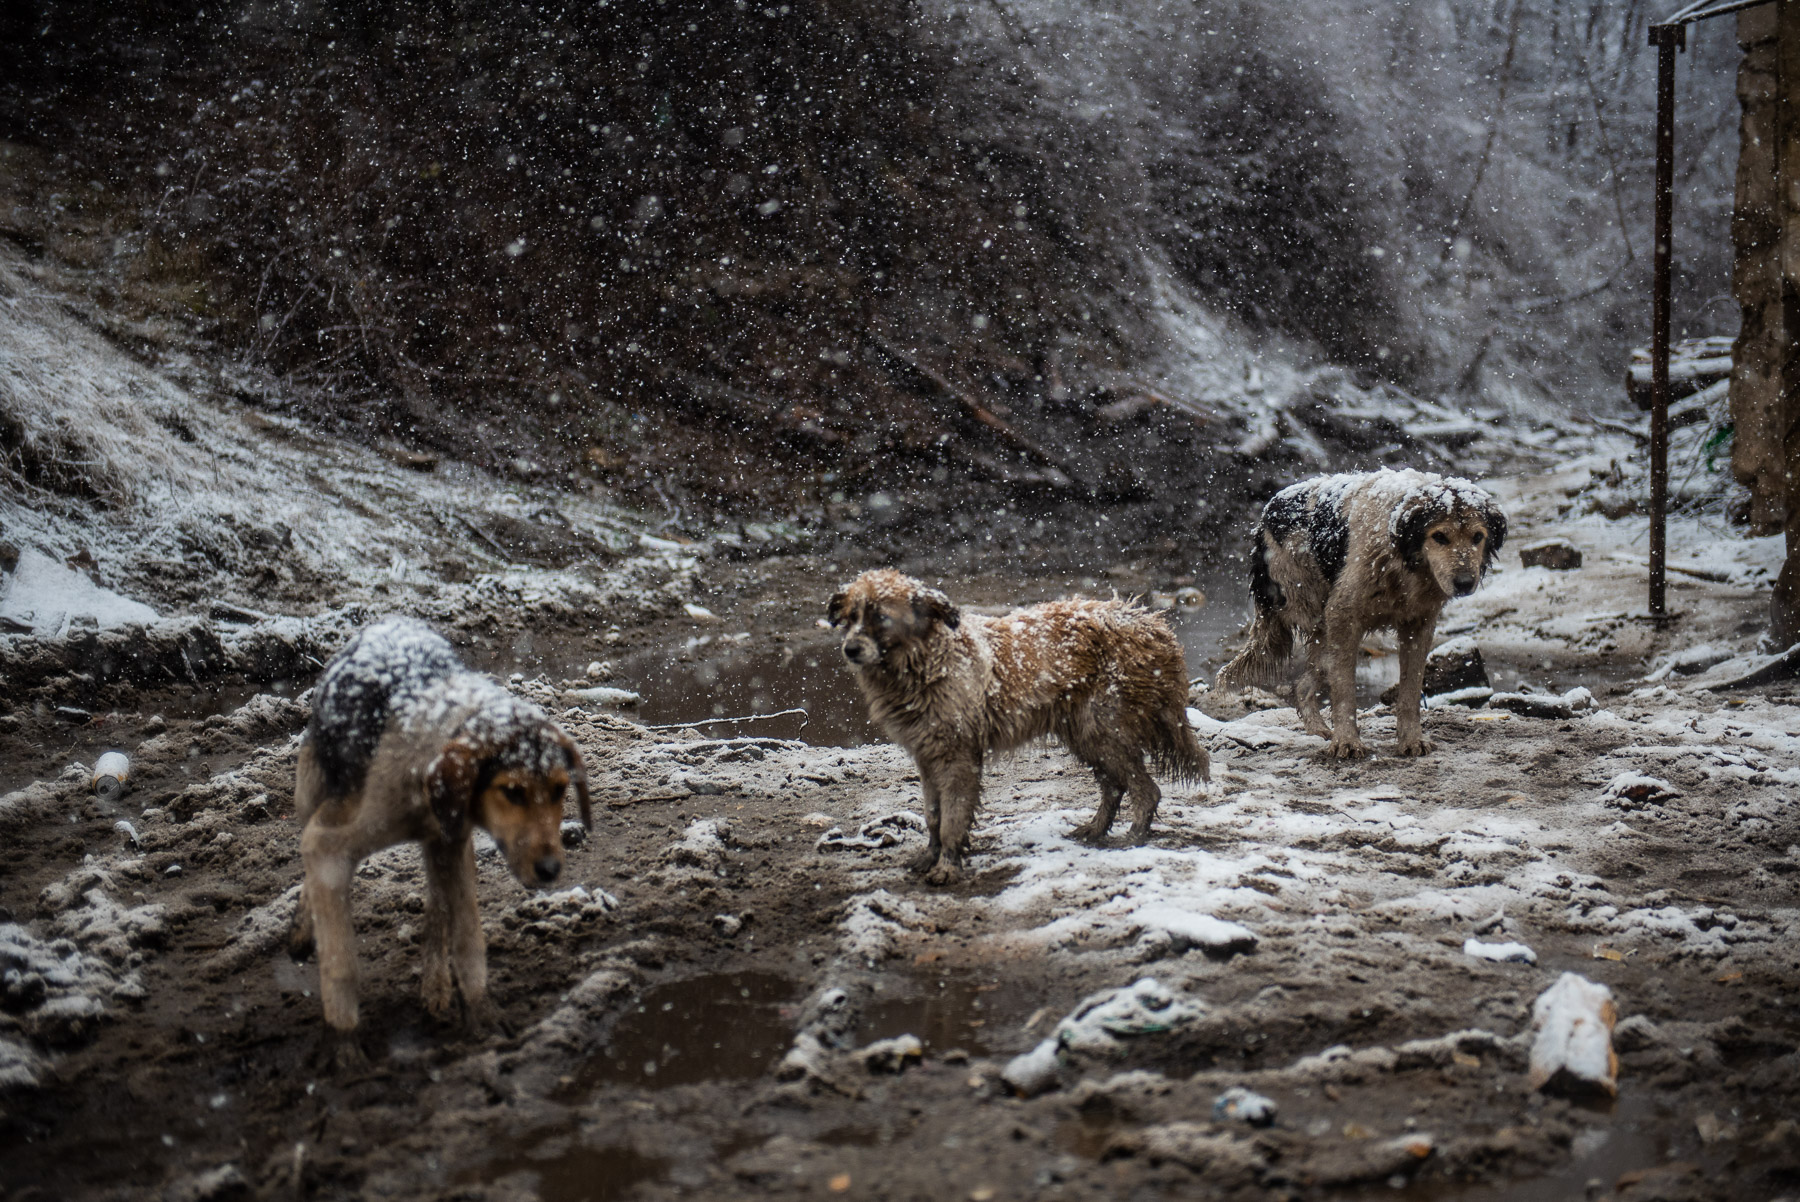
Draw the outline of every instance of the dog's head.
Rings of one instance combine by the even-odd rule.
[[[493,835],[516,878],[529,887],[547,886],[559,877],[563,862],[561,831],[566,793],[573,788],[584,828],[591,828],[591,803],[583,758],[571,739],[536,708],[515,704],[510,714],[478,713],[446,743],[427,771],[427,787],[433,811],[446,839],[459,839],[474,825]]]
[[[1403,501],[1393,520],[1394,542],[1403,562],[1410,568],[1427,570],[1445,596],[1466,596],[1475,590],[1504,542],[1508,520],[1490,494],[1464,481],[1451,481],[1443,488],[1415,490]]]
[[[860,670],[878,666],[931,633],[939,625],[955,630],[960,623],[960,612],[943,593],[889,568],[865,572],[830,598],[827,614],[832,627],[846,627],[842,651],[847,661]]]

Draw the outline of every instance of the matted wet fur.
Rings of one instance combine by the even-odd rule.
[[[1411,471],[1385,470],[1315,478],[1287,487],[1269,501],[1254,532],[1250,566],[1255,615],[1247,646],[1219,673],[1217,687],[1225,692],[1271,682],[1294,652],[1296,635],[1304,641],[1308,667],[1295,688],[1296,706],[1308,732],[1329,738],[1329,758],[1356,758],[1366,754],[1356,726],[1354,671],[1361,640],[1366,631],[1392,627],[1399,638],[1400,677],[1394,702],[1399,754],[1414,757],[1432,749],[1422,735],[1420,712],[1423,673],[1441,608],[1453,597],[1474,592],[1503,543],[1508,522],[1492,496],[1467,480]],[[1328,728],[1321,717],[1318,693],[1321,677],[1328,686],[1333,721]]]
[[[1209,759],[1186,720],[1187,679],[1184,652],[1160,615],[1129,602],[1073,599],[1034,605],[997,618],[962,614],[944,594],[894,570],[866,571],[829,600],[831,625],[848,627],[843,647],[878,726],[910,753],[919,767],[930,845],[914,866],[936,885],[956,878],[978,799],[984,757],[1052,734],[1093,771],[1101,791],[1100,807],[1072,834],[1095,843],[1105,838],[1124,794],[1132,799],[1131,839],[1146,838],[1161,795],[1144,762],[1183,782],[1210,780]]]
[[[325,1019],[340,1038],[339,1059],[361,1058],[349,1036],[358,1024],[356,967],[349,894],[356,865],[373,852],[402,841],[421,843],[425,873],[422,997],[431,1014],[445,1015],[460,990],[472,1027],[493,1020],[478,909],[472,832],[477,825],[494,836],[515,876],[529,887],[549,884],[561,873],[564,793],[573,787],[584,826],[592,821],[583,757],[568,736],[538,707],[515,697],[488,677],[464,670],[450,644],[421,622],[393,617],[364,629],[329,662],[314,693],[313,711],[298,760],[295,794],[305,878],[291,943],[300,956],[316,941]]]

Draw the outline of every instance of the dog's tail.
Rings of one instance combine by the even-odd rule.
[[[1187,720],[1185,705],[1174,705],[1158,710],[1153,717],[1145,747],[1154,770],[1160,775],[1183,784],[1210,783],[1210,757]]]
[[[1254,536],[1251,557],[1251,590],[1255,607],[1255,613],[1247,645],[1218,673],[1214,690],[1228,693],[1266,684],[1277,676],[1290,656],[1293,648],[1293,631],[1283,616],[1284,599],[1280,586],[1271,578],[1262,528],[1260,524]]]
[[[1263,609],[1259,606],[1252,625],[1247,645],[1221,669],[1215,683],[1215,691],[1226,693],[1238,692],[1247,687],[1263,685],[1275,679],[1288,660],[1292,646],[1292,630],[1276,611]]]

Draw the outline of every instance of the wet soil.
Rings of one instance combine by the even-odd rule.
[[[486,851],[478,859],[493,992],[506,1026],[482,1034],[427,1019],[417,999],[423,883],[412,848],[372,856],[356,881],[366,1072],[334,1071],[322,1043],[315,964],[292,961],[279,942],[300,870],[291,818],[293,745],[305,708],[253,686],[129,694],[85,724],[20,706],[0,730],[1,787],[29,794],[0,833],[0,918],[88,975],[52,994],[96,997],[102,1011],[78,1020],[16,990],[0,995],[0,1047],[27,1048],[36,1084],[0,1087],[0,1199],[407,1198],[1043,1198],[1770,1199],[1800,1190],[1800,833],[1790,795],[1800,777],[1800,712],[1784,685],[1731,696],[1626,687],[1660,649],[1734,627],[1756,596],[1711,584],[1685,606],[1712,625],[1558,642],[1505,625],[1528,580],[1475,615],[1494,674],[1548,687],[1589,682],[1610,712],[1554,721],[1480,711],[1430,711],[1431,757],[1392,759],[1393,718],[1372,702],[1362,722],[1378,758],[1360,765],[1326,765],[1286,711],[1216,710],[1210,790],[1169,786],[1149,845],[1082,848],[1065,834],[1094,804],[1089,779],[1053,748],[1007,756],[988,773],[967,876],[950,889],[927,888],[904,869],[922,837],[905,820],[920,804],[912,765],[870,733],[820,617],[823,596],[857,564],[801,555],[706,566],[695,596],[718,620],[666,617],[614,631],[548,625],[466,646],[470,658],[552,704],[596,768],[596,828],[571,849],[565,892],[527,894]],[[1618,1101],[1546,1096],[1525,1079],[1531,1001],[1564,970],[1608,984],[1636,1033],[1622,1040]],[[1196,581],[1177,564],[1149,563],[1086,575],[995,572],[956,582],[959,602],[998,606],[1076,591],[1161,593],[1198,584],[1209,604],[1175,616],[1195,675],[1208,676],[1247,608],[1227,575]],[[1052,1089],[1023,1098],[1000,1075],[1092,995],[1151,975],[1198,1008],[1193,1022],[1070,1057]],[[1236,953],[1183,944],[1146,919],[1158,906],[1248,925],[1257,944]],[[113,745],[134,753],[132,790],[108,804],[61,771]],[[556,700],[597,661],[605,682],[643,695],[624,717]],[[1214,1118],[1213,1098],[1240,1083],[1274,1100],[1279,1116],[1266,1130]],[[1609,779],[1632,770],[1666,779],[1675,796],[1644,805],[1604,793]],[[1467,937],[1529,943],[1537,964],[1493,964],[1463,954]],[[919,1053],[865,1064],[857,1050],[905,1035]],[[1377,657],[1360,681],[1374,695],[1386,681]]]

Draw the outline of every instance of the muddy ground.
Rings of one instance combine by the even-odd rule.
[[[613,629],[563,621],[462,640],[472,657],[558,712],[593,764],[599,813],[557,893],[527,894],[486,851],[479,860],[491,975],[507,1030],[479,1036],[425,1019],[417,998],[422,882],[413,848],[381,852],[358,872],[367,1072],[344,1076],[322,1062],[315,966],[291,961],[281,943],[299,876],[291,776],[308,680],[152,688],[100,685],[79,722],[42,703],[0,717],[0,966],[0,1198],[429,1198],[558,1200],[668,1197],[1099,1198],[1765,1199],[1800,1194],[1800,692],[1791,681],[1732,687],[1750,668],[1774,545],[1678,521],[1674,623],[1644,618],[1633,548],[1643,523],[1581,513],[1584,462],[1497,482],[1515,518],[1514,548],[1554,532],[1585,549],[1579,572],[1522,568],[1511,550],[1483,591],[1445,612],[1444,631],[1475,636],[1498,686],[1553,696],[1588,685],[1554,718],[1447,704],[1426,715],[1432,756],[1395,759],[1378,641],[1363,674],[1374,760],[1327,765],[1292,714],[1196,696],[1215,771],[1210,789],[1169,788],[1149,844],[1089,849],[1065,835],[1095,801],[1090,780],[1054,748],[1031,749],[992,766],[965,881],[928,889],[903,868],[920,843],[917,777],[902,753],[869,737],[816,612],[848,560],[802,552],[747,562],[710,558],[684,580],[712,615],[651,617]],[[1618,1001],[1618,1100],[1534,1092],[1525,1078],[1532,1001],[1565,971],[1609,985]],[[1245,608],[1225,573],[1121,563],[1110,576],[1029,579],[999,571],[962,584],[974,604],[1081,589],[1177,590],[1202,577],[1214,600],[1179,617],[1196,674],[1208,678]],[[1094,994],[1154,979],[1159,1020],[1109,1034],[1075,1022],[1050,1070],[1021,1092],[1003,1074]],[[132,753],[136,777],[122,798],[95,798],[84,767],[109,746]],[[1274,1123],[1256,1128],[1214,1112],[1217,1095],[1236,1085],[1274,1101]],[[597,710],[568,691],[604,680],[645,695],[635,714]],[[1484,961],[1464,952],[1467,938],[1528,944],[1536,963]],[[809,717],[672,727],[796,706]]]

